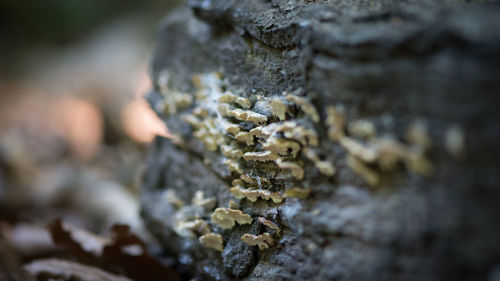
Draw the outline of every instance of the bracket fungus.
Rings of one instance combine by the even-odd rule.
[[[376,135],[376,129],[373,123],[369,121],[365,120],[354,120],[350,122],[349,122],[347,126],[347,129],[350,135],[363,138],[368,139]]]
[[[168,189],[164,194],[166,202],[171,205],[178,209],[184,206],[186,204],[178,197],[173,189]]]
[[[261,124],[266,122],[267,121],[267,117],[266,116],[259,113],[253,111],[236,108],[237,109],[230,109],[226,111],[223,112],[225,112],[227,116],[232,117],[238,120],[243,121],[251,122],[255,124]]]
[[[243,151],[240,149],[230,145],[222,145],[221,144],[220,149],[223,155],[229,158],[237,159],[242,158],[243,154]]]
[[[290,156],[295,158],[298,152],[301,148],[300,144],[294,141],[282,138],[270,137],[263,145],[264,149],[272,152],[281,156],[286,156],[290,155]]]
[[[340,105],[335,106],[328,106],[326,109],[326,113],[327,117],[326,118],[325,123],[328,129],[328,137],[333,141],[337,141],[344,137],[345,116],[344,115],[344,107]]]
[[[273,193],[267,190],[259,189],[244,189],[240,187],[236,186],[231,188],[230,191],[233,195],[235,198],[240,199],[247,198],[248,200],[252,202],[256,202],[259,197],[264,200],[271,200],[275,203],[280,203],[283,201],[283,197],[278,193]]]
[[[198,206],[208,209],[212,209],[215,208],[216,204],[216,199],[215,197],[211,197],[205,198],[203,191],[199,190],[197,191],[196,191],[192,199],[192,204]]]
[[[288,113],[288,108],[281,98],[275,97],[273,98],[272,98],[270,103],[271,109],[272,114],[278,118],[280,120],[285,120],[286,116],[287,111]]]
[[[258,246],[260,250],[264,250],[269,248],[269,247],[274,245],[274,240],[272,236],[268,233],[264,233],[260,235],[254,235],[247,233],[241,237],[241,241],[252,246]]]
[[[265,218],[261,217],[258,218],[259,223],[263,224],[264,225],[272,230],[273,230],[279,235],[281,230],[277,225],[270,221]]]
[[[318,113],[315,107],[314,106],[308,99],[294,95],[285,93],[285,96],[286,100],[296,105],[308,116],[315,122],[319,122],[320,118]]]
[[[252,106],[251,101],[247,98],[239,97],[238,96],[234,102],[243,108],[248,109]]]
[[[223,240],[221,234],[209,233],[199,237],[199,240],[200,244],[206,247],[214,249],[218,251],[223,251]]]
[[[311,190],[297,187],[294,187],[285,191],[285,197],[290,198],[306,199],[310,194]]]
[[[239,162],[231,159],[225,159],[223,163],[228,166],[229,171],[232,172],[239,174],[241,174],[244,172],[241,167]]]
[[[195,237],[196,234],[199,234],[203,235],[207,234],[211,232],[207,222],[203,220],[199,219],[197,219],[193,221],[180,221],[175,224],[175,228],[174,229],[177,234],[182,237]]]
[[[247,224],[251,223],[252,219],[248,214],[244,214],[241,210],[236,210],[228,208],[218,208],[212,213],[211,217],[212,221],[221,227],[225,229],[230,229],[234,227],[236,223],[241,224]]]
[[[235,135],[235,139],[239,142],[244,143],[247,145],[253,145],[254,143],[254,136],[250,134],[247,132],[240,132]]]
[[[374,186],[378,185],[380,178],[377,172],[376,172],[361,161],[357,159],[353,156],[352,155],[348,155],[346,161],[347,164],[352,170],[365,179],[365,180],[369,185]]]
[[[316,153],[311,149],[306,147],[302,150],[306,158],[313,162],[318,170],[324,175],[329,176],[333,176],[336,172],[336,170],[332,163],[320,159]]]
[[[227,124],[224,126],[224,130],[228,133],[234,136],[241,132],[239,131],[241,130],[239,126],[235,124]]]
[[[265,162],[270,161],[276,161],[279,157],[278,155],[270,151],[266,151],[262,152],[247,152],[243,154],[243,158],[246,160],[255,161]]]
[[[278,166],[280,169],[289,170],[291,171],[293,177],[299,180],[302,180],[304,176],[304,169],[299,165],[295,163],[289,161],[285,161],[281,158],[278,158],[276,162]]]

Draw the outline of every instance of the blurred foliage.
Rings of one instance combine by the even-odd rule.
[[[147,14],[153,31],[158,21],[167,11],[180,2],[179,0],[144,0],[140,1],[130,0],[41,0],[28,1],[3,0],[0,4],[0,50],[7,59],[12,54],[19,54],[28,49],[36,48],[41,45],[64,45],[88,33],[100,25],[122,15]]]

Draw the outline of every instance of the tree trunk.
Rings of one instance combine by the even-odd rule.
[[[187,280],[375,280],[500,280],[500,178],[499,159],[500,119],[498,115],[500,83],[500,6],[493,4],[462,4],[449,1],[422,1],[378,0],[371,1],[193,0],[166,17],[159,32],[157,50],[152,63],[153,90],[148,97],[151,105],[166,122],[175,140],[159,138],[155,140],[143,179],[142,208],[147,227],[156,235],[166,254],[176,257],[176,266]]]

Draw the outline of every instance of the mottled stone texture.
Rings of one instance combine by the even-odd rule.
[[[466,4],[460,1],[340,0],[322,1],[274,0],[192,0],[166,17],[161,26],[151,74],[156,86],[148,97],[151,104],[166,121],[171,131],[183,138],[183,145],[174,145],[168,140],[159,138],[154,142],[144,177],[142,195],[143,216],[147,226],[163,246],[165,254],[176,257],[178,268],[187,279],[212,280],[500,280],[500,117],[500,6],[494,3]],[[312,190],[311,196],[303,200],[289,198],[281,205],[241,200],[241,210],[255,217],[261,215],[278,222],[283,234],[269,250],[261,251],[238,240],[243,233],[262,233],[262,226],[255,224],[238,226],[230,230],[211,228],[223,234],[225,249],[220,252],[200,246],[197,238],[181,237],[172,231],[172,221],[177,211],[162,195],[167,188],[188,204],[196,190],[203,190],[206,197],[216,196],[218,206],[226,206],[231,197],[229,189],[234,178],[220,162],[220,152],[210,152],[192,136],[192,131],[177,115],[163,116],[159,106],[163,98],[156,83],[162,70],[169,73],[169,88],[189,93],[194,91],[192,75],[217,71],[222,74],[229,89],[241,96],[278,95],[283,91],[294,91],[305,94],[317,108],[324,121],[326,106],[340,103],[345,106],[348,121],[362,118],[374,122],[379,136],[390,135],[402,140],[408,124],[418,119],[426,123],[433,144],[429,156],[435,168],[431,176],[423,177],[402,168],[383,176],[383,185],[375,189],[370,187],[345,164],[345,150],[325,137],[325,128],[321,124],[315,127],[322,141],[320,147],[321,156],[337,166],[337,174],[332,179],[318,174],[306,179]],[[445,148],[446,130],[454,125],[460,126],[465,133],[466,155],[458,159],[451,156]],[[202,218],[209,221],[209,211]],[[305,163],[306,174],[311,163]]]

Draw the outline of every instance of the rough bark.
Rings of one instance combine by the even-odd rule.
[[[161,26],[151,74],[155,87],[148,97],[152,106],[181,140],[181,145],[159,137],[154,143],[144,176],[142,196],[143,216],[148,227],[158,238],[166,254],[177,257],[177,266],[186,278],[194,277],[200,280],[496,280],[500,277],[500,175],[499,160],[500,119],[498,114],[500,85],[500,7],[495,4],[466,4],[449,1],[282,1],[194,0],[167,16]],[[251,109],[267,117],[265,124],[295,121],[298,127],[312,130],[318,137],[318,146],[301,143],[296,157],[286,156],[284,160],[296,163],[305,171],[303,179],[278,166],[275,161],[259,162],[233,157],[242,170],[229,169],[220,145],[230,145],[244,152],[264,151],[265,140],[252,137],[251,143],[239,143],[216,122],[236,124],[243,133],[258,126],[217,112],[218,100],[204,101],[196,93],[213,81],[219,88],[249,100]],[[397,165],[385,167],[386,154],[380,153],[378,160],[365,160],[332,135],[328,119],[329,105],[343,111],[346,124],[362,120],[374,125],[376,132],[371,138],[356,137],[355,131],[341,128],[342,134],[369,150],[380,140],[392,140],[393,147],[405,147],[405,153],[396,157]],[[245,188],[259,188],[282,194],[294,187],[309,188],[312,192],[306,199],[288,198],[278,204],[270,200],[235,199],[229,190],[242,173],[257,182],[243,184]],[[209,219],[214,207],[227,207],[230,200],[236,201],[243,212],[252,216],[253,222],[224,230]],[[222,234],[224,248],[222,252],[201,246],[196,231],[182,232],[178,224],[196,219],[207,221],[211,232]],[[243,243],[240,237],[246,233],[257,235],[270,231],[276,244],[265,250]],[[313,150],[321,160],[333,164],[336,170],[332,177],[318,172],[315,162],[306,156],[306,149]],[[283,121],[265,107],[272,96],[286,102],[287,112]],[[310,101],[319,114],[319,122],[300,105],[286,100],[282,92]],[[404,137],[413,124],[420,124],[420,131],[432,142],[432,146]],[[349,158],[355,158],[378,177],[378,183],[372,183],[351,165]],[[195,204],[192,199],[196,191],[203,191],[205,198],[216,197],[216,206]],[[257,217],[264,217],[278,225],[281,234],[274,233],[257,221]],[[186,118],[205,106],[209,113],[190,125]],[[200,133],[210,118],[215,118],[214,135]],[[412,162],[410,155],[428,160],[432,168],[422,168],[423,162]],[[276,133],[279,140],[294,140],[286,135]],[[178,102],[187,95],[192,97],[192,102]],[[214,138],[215,150],[208,143]],[[242,107],[232,102],[231,108]]]

